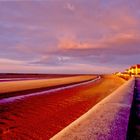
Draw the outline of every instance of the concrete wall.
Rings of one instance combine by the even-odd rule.
[[[127,131],[128,123],[133,96],[134,90],[135,80],[136,79],[132,78],[110,95],[104,99],[86,113],[78,119],[65,128],[53,137],[52,136],[51,140],[125,140]]]

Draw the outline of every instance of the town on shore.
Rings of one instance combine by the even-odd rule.
[[[122,77],[126,79],[128,79],[133,76],[140,76],[140,64],[135,64],[137,65],[134,65],[125,70],[126,71],[120,72],[116,72],[115,75]]]

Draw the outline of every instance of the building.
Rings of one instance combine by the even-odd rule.
[[[140,64],[135,64],[137,65],[132,66],[128,69],[128,73],[131,75],[140,75]]]
[[[117,72],[114,74],[122,77],[128,77],[138,75],[140,75],[140,64],[137,64],[132,66],[128,69],[127,69],[123,72]]]

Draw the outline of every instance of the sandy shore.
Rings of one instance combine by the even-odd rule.
[[[98,102],[108,95],[117,88],[124,83],[124,80],[114,76],[107,76],[98,81],[89,84],[76,87],[60,91],[54,92],[53,94],[36,96],[27,98],[10,103],[0,104],[0,129],[1,137],[3,140],[16,139],[24,139],[28,140],[33,139],[40,139],[44,140],[48,139],[68,125],[79,117],[86,112]]]
[[[60,78],[46,79],[30,80],[26,81],[28,80],[19,81],[7,82],[1,82],[0,85],[0,94],[6,93],[15,92],[26,90],[35,89],[50,87],[61,85],[69,84],[74,83],[80,82],[93,79],[97,77],[95,76],[75,76],[71,77],[66,77]]]

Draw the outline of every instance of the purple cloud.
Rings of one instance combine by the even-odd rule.
[[[102,1],[94,0],[95,1],[89,0],[88,1],[82,0],[67,0],[69,1],[62,0],[57,1],[31,1],[9,2],[11,1],[4,2],[0,2],[0,52],[0,61],[3,65],[1,72],[6,70],[10,72],[15,70],[16,72],[21,69],[28,71],[28,67],[32,67],[30,71],[41,72],[47,72],[47,69],[59,69],[62,73],[87,72],[102,72],[103,66],[106,73],[107,72],[112,72],[116,70],[120,70],[134,63],[139,63],[140,45],[140,26],[139,28],[140,20],[140,4],[139,0],[130,1],[128,0],[100,0]],[[8,65],[13,64],[17,66],[17,69],[11,69]],[[86,70],[82,67],[89,67]],[[71,66],[70,70],[68,71],[69,66]],[[7,62],[7,60],[12,60]]]

